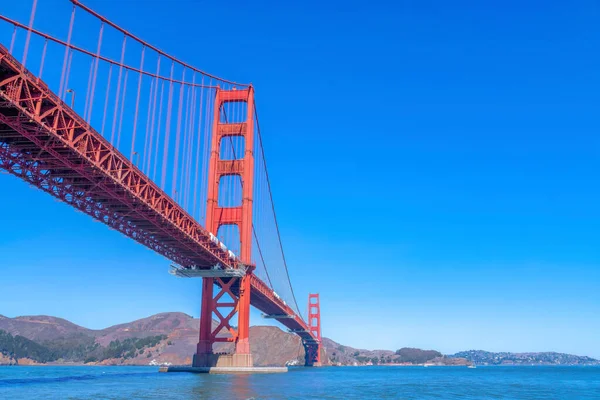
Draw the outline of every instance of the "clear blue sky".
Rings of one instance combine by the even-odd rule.
[[[87,0],[87,4],[161,48],[219,76],[255,84],[262,129],[284,243],[296,292],[303,304],[309,291],[321,293],[323,335],[355,347],[392,349],[407,346],[438,349],[448,353],[472,348],[496,351],[559,351],[600,357],[600,251],[597,243],[600,233],[600,117],[600,5],[594,1],[563,2],[555,1],[432,1],[309,3],[270,2],[114,1]],[[180,311],[199,316],[200,281],[175,279],[166,273],[169,261],[8,175],[0,174],[2,217],[0,227],[0,315],[54,314],[93,329],[166,311]],[[16,5],[3,3],[0,9],[20,16]],[[253,323],[264,323],[254,314]]]

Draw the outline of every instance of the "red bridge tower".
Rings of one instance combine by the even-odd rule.
[[[251,367],[253,364],[249,341],[250,298],[252,269],[251,265],[252,231],[252,211],[254,172],[254,157],[253,153],[254,127],[253,119],[254,105],[254,94],[252,86],[239,90],[216,90],[208,178],[207,212],[206,229],[217,236],[220,227],[227,225],[237,225],[240,235],[240,260],[249,267],[244,277],[207,277],[203,278],[199,341],[193,363],[194,367]],[[218,201],[220,180],[226,176],[239,176],[242,184],[242,206],[220,207]],[[234,160],[223,160],[220,153],[221,141],[232,136],[244,137],[244,156]],[[222,122],[220,117],[222,109],[226,103],[246,103],[246,119],[241,122]],[[218,355],[213,353],[214,342],[234,342],[234,354]],[[223,328],[230,332],[231,338],[219,335]],[[219,325],[213,330],[213,315],[218,319]],[[219,287],[218,293],[214,293],[215,284]],[[237,323],[231,322],[237,313]]]
[[[308,324],[310,333],[314,339],[312,340],[304,340],[305,356],[305,366],[321,366],[321,349],[322,345],[320,317],[320,311],[319,294],[309,294],[308,307]]]

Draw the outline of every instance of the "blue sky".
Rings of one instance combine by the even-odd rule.
[[[297,296],[303,304],[309,292],[321,293],[323,335],[355,347],[392,349],[407,346],[438,349],[448,353],[471,348],[502,351],[561,351],[600,357],[600,291],[599,212],[600,118],[599,5],[593,1],[567,2],[467,1],[361,2],[288,4],[283,2],[108,2],[88,0],[89,5],[159,47],[206,70],[231,79],[254,84],[280,227]],[[11,316],[35,314],[57,315],[95,329],[165,311],[180,311],[199,316],[200,281],[175,279],[166,273],[169,261],[8,175],[0,174],[2,221],[0,232],[1,280],[0,314]],[[15,5],[3,5],[0,11],[14,16],[28,16]],[[252,323],[264,323],[255,313]]]

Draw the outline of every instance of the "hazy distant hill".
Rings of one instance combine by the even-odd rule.
[[[412,348],[403,348],[396,351],[386,350],[371,350],[359,349],[342,345],[328,338],[323,338],[323,344],[326,350],[330,362],[335,365],[359,365],[370,364],[374,365],[389,364],[416,365],[426,364],[441,365],[469,365],[470,363],[466,359],[458,357],[454,358],[444,356],[440,352],[433,350],[424,350]]]
[[[552,352],[524,353],[498,352],[497,353],[480,350],[470,350],[457,353],[451,356],[465,358],[473,362],[477,365],[600,365],[600,361],[586,356],[579,356],[568,354]]]

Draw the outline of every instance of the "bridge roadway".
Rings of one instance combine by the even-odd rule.
[[[4,46],[0,45],[0,167],[135,240],[185,268],[209,269],[217,263],[228,269],[248,268],[237,259],[233,260],[218,245],[211,241],[209,233],[149,178],[49,89],[47,85],[23,67]],[[302,318],[292,309],[276,296],[264,281],[252,273],[251,282],[251,304],[265,314],[293,316],[275,319],[305,340],[314,340]],[[234,294],[239,295],[239,287],[235,283],[231,289]]]

